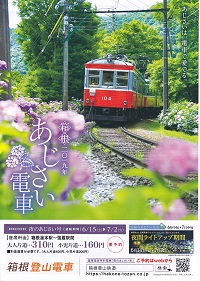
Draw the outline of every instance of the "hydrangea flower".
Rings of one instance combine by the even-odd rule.
[[[68,161],[69,169],[72,169],[72,173],[69,179],[68,186],[68,188],[73,188],[78,187],[80,188],[85,186],[92,182],[93,177],[92,175],[92,171],[90,166],[82,156],[79,152],[75,151],[69,151],[68,157]]]
[[[30,108],[31,106],[31,104],[22,97],[20,97],[16,99],[15,102],[21,109],[27,112]]]
[[[0,60],[0,70],[6,70],[7,69],[7,65],[5,61]]]
[[[68,158],[68,165],[70,173],[71,173],[69,178],[68,185],[66,189],[61,195],[62,200],[64,200],[67,198],[69,191],[73,188],[82,188],[86,186],[92,182],[93,178],[92,170],[90,166],[82,156],[79,152],[75,151],[69,151]]]
[[[71,141],[75,139],[83,132],[84,132],[85,127],[85,123],[84,116],[73,111],[62,111],[55,113],[51,112],[46,114],[42,117],[42,121],[46,122],[45,126],[50,129],[53,134],[53,136],[52,141],[55,143],[60,144],[59,138],[63,135],[62,129],[61,128],[61,124],[66,123],[64,124],[69,124],[70,128],[70,129],[67,133],[67,134],[69,141]]]
[[[198,173],[198,145],[196,144],[176,139],[166,139],[161,141],[158,146],[149,153],[146,160],[148,167],[151,171],[160,173],[163,176],[171,175],[183,177],[187,176],[188,172],[193,172]]]
[[[16,104],[10,100],[5,100],[7,101],[0,101],[0,121],[2,121],[6,120],[11,122],[15,122],[22,123],[24,119],[25,115],[24,114],[17,104]]]
[[[12,126],[15,127],[18,131],[25,132],[23,131],[29,132],[30,130],[29,126],[24,123],[22,123],[12,122]]]
[[[189,212],[185,203],[182,199],[176,199],[171,205],[168,210],[169,211],[165,211],[163,207],[160,203],[152,207],[152,213],[156,214],[159,217],[166,220],[176,220],[181,219],[188,215],[189,213]]]
[[[8,88],[8,84],[4,81],[0,81],[0,87]]]
[[[186,106],[189,107],[190,107],[194,105],[194,104],[195,103],[191,102]]]
[[[21,131],[25,131],[29,132],[29,127],[25,124],[23,122],[25,115],[19,107],[15,103],[10,100],[5,100],[7,101],[0,101],[0,122],[3,121],[9,121],[12,125],[14,127],[18,130]]]

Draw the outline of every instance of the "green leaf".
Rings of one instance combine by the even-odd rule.
[[[181,219],[182,220],[198,220],[198,217],[194,215],[190,214]]]
[[[164,187],[168,188],[168,185],[164,178],[157,173],[151,171],[147,169],[137,168],[129,168],[131,169],[126,169],[122,171],[122,174],[125,176],[130,177],[134,176],[147,178],[151,180],[155,185],[158,184],[162,185]]]
[[[6,157],[10,150],[10,147],[8,143],[4,143],[0,142],[0,158]]]
[[[80,144],[78,145],[71,145],[68,147],[72,150],[76,150],[84,154],[90,154],[91,156],[91,149],[90,145],[86,144]]]
[[[181,190],[175,189],[177,190],[169,188],[171,187],[166,188],[161,185],[155,185],[157,186],[149,187],[140,187],[144,197],[147,199],[145,200],[153,199],[157,200],[162,204],[164,208],[168,209],[169,207],[175,199],[180,198],[180,197],[183,193],[179,191]]]
[[[46,194],[49,193],[56,195],[58,198],[62,192],[67,188],[68,180],[68,175],[64,176],[62,175],[57,171],[50,170],[49,172],[48,170],[48,178],[47,182],[44,187],[41,191],[41,195],[45,196],[46,198]]]
[[[156,216],[152,213],[149,205],[146,199],[146,198],[139,188],[124,188],[116,191],[115,194],[116,198],[112,201],[103,203],[101,205],[94,208],[94,211],[98,217],[98,219],[125,220],[140,220],[153,219],[157,219],[157,216]]]
[[[2,121],[4,122],[0,122],[0,136],[1,136],[3,141],[10,140],[14,140],[12,139],[18,140],[22,145],[23,143],[26,147],[30,147],[31,145],[31,144],[28,139],[29,134],[30,133],[26,132],[19,131],[14,127],[7,121]]]
[[[154,179],[155,176],[154,173],[153,173],[148,170],[140,168],[129,168],[131,169],[126,169],[121,172],[122,174],[123,175],[129,177],[135,176],[140,177],[146,177],[144,178]]]
[[[12,190],[11,189],[8,184],[0,184],[0,213],[2,212],[4,207],[13,205],[13,195],[14,195]]]
[[[83,195],[86,191],[88,189],[84,188],[74,188],[70,190],[69,195],[67,199],[67,201],[70,201],[83,200]]]
[[[195,181],[188,181],[188,182],[181,185],[179,185],[180,190],[187,192],[194,191],[198,189],[198,180],[193,180]]]

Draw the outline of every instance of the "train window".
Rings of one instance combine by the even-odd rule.
[[[103,71],[103,81],[102,86],[105,87],[113,88],[113,82],[114,72],[112,71]]]
[[[133,91],[134,89],[137,93],[138,84],[137,86],[138,82],[138,79],[136,74],[134,72],[133,81]]]
[[[89,79],[88,84],[89,82],[89,87],[95,87],[99,86],[100,75],[99,71],[95,70],[89,70]]]
[[[117,72],[117,76],[115,77],[117,77],[116,86],[118,88],[127,88],[128,82],[128,72]]]
[[[138,93],[140,94],[144,94],[144,86],[143,81],[139,80],[138,87]]]

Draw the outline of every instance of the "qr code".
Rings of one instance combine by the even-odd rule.
[[[176,261],[176,272],[189,272],[190,270],[190,259],[188,258],[177,258]]]

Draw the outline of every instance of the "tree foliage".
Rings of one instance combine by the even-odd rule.
[[[107,17],[104,17],[106,16],[101,17],[101,26],[102,28],[107,30],[109,33],[122,27],[123,23],[128,23],[134,20],[139,20],[137,21],[143,22],[151,26],[153,25],[156,26],[160,25],[153,17],[152,12],[134,12],[132,13],[124,13],[114,14],[114,12],[111,16],[109,13]]]
[[[137,67],[142,73],[145,73],[146,69],[147,62],[151,62],[156,59],[160,59],[162,52],[162,37],[159,36],[157,30],[153,28],[148,25],[137,20],[130,21],[132,22],[122,24],[122,27],[103,37],[101,41],[98,44],[98,50],[99,56],[103,56],[107,53],[117,53],[120,46],[120,52],[126,55],[130,59],[134,60]]]
[[[162,96],[163,89],[163,40],[162,36],[163,12],[153,13],[129,13],[122,15],[109,16],[110,20],[101,19],[101,25],[104,28],[99,29],[100,18],[95,13],[91,14],[84,14],[84,8],[91,12],[91,4],[83,0],[80,0],[69,12],[69,96],[82,97],[83,89],[84,67],[85,62],[97,57],[101,57],[108,53],[116,53],[119,51],[134,62],[137,68],[151,80],[151,89]],[[56,28],[54,28],[64,8],[60,7],[56,10],[54,5],[60,1],[44,0],[14,0],[18,6],[22,20],[17,30],[26,65],[30,68],[28,74],[21,85],[26,95],[37,96],[41,97],[44,101],[48,101],[52,99],[62,100],[62,76],[63,42],[62,30],[63,20],[59,22]],[[169,59],[169,93],[170,101],[175,102],[181,99],[197,102],[198,98],[198,0],[171,0],[166,4],[169,9],[167,14],[169,35],[168,50],[171,50],[171,55],[168,51]],[[182,79],[183,55],[183,37],[182,33],[183,23],[183,7],[187,8],[187,79]],[[163,8],[163,2],[160,2],[150,8],[159,9]],[[69,0],[71,6],[75,1]],[[52,1],[56,3],[50,8]]]
[[[26,79],[26,94],[34,95],[42,98],[45,102],[56,98],[62,100],[62,79],[63,57],[63,44],[64,38],[62,33],[63,25],[63,7],[58,6],[55,10],[55,6],[58,2],[53,1],[55,5],[51,5],[53,0],[14,0],[15,4],[18,6],[21,19],[17,29],[18,39],[21,46],[25,62],[29,69]],[[81,97],[83,92],[84,64],[86,62],[96,55],[94,48],[93,50],[94,42],[93,36],[96,34],[99,22],[99,19],[96,14],[85,14],[84,10],[91,11],[91,3],[81,0],[77,1],[78,5],[74,6],[74,1],[69,0],[69,11],[68,15],[69,25],[68,33],[69,49],[69,96]]]
[[[11,61],[11,67],[12,71],[17,71],[22,74],[25,74],[27,71],[27,69],[24,63],[24,62],[20,46],[21,45],[17,44],[17,35],[15,33],[15,29],[11,28],[10,31],[10,43]]]
[[[199,25],[198,20],[198,0],[170,0],[168,3],[168,28],[172,46],[172,58],[169,58],[168,65],[169,87],[169,93],[170,101],[174,102],[184,99],[189,101],[198,102],[198,29]],[[148,71],[151,81],[151,87],[153,90],[158,92],[162,87],[162,61],[156,61],[148,66]],[[182,78],[183,68],[183,63],[186,63],[187,68],[186,73],[187,78]],[[183,11],[186,7],[186,23],[183,23]],[[159,21],[163,20],[159,15],[155,13],[154,18]],[[158,3],[152,8],[162,8],[162,3]],[[183,50],[183,44],[187,45],[185,50]],[[168,49],[170,49],[170,42],[168,42]],[[186,33],[183,33],[183,29],[185,29]]]

